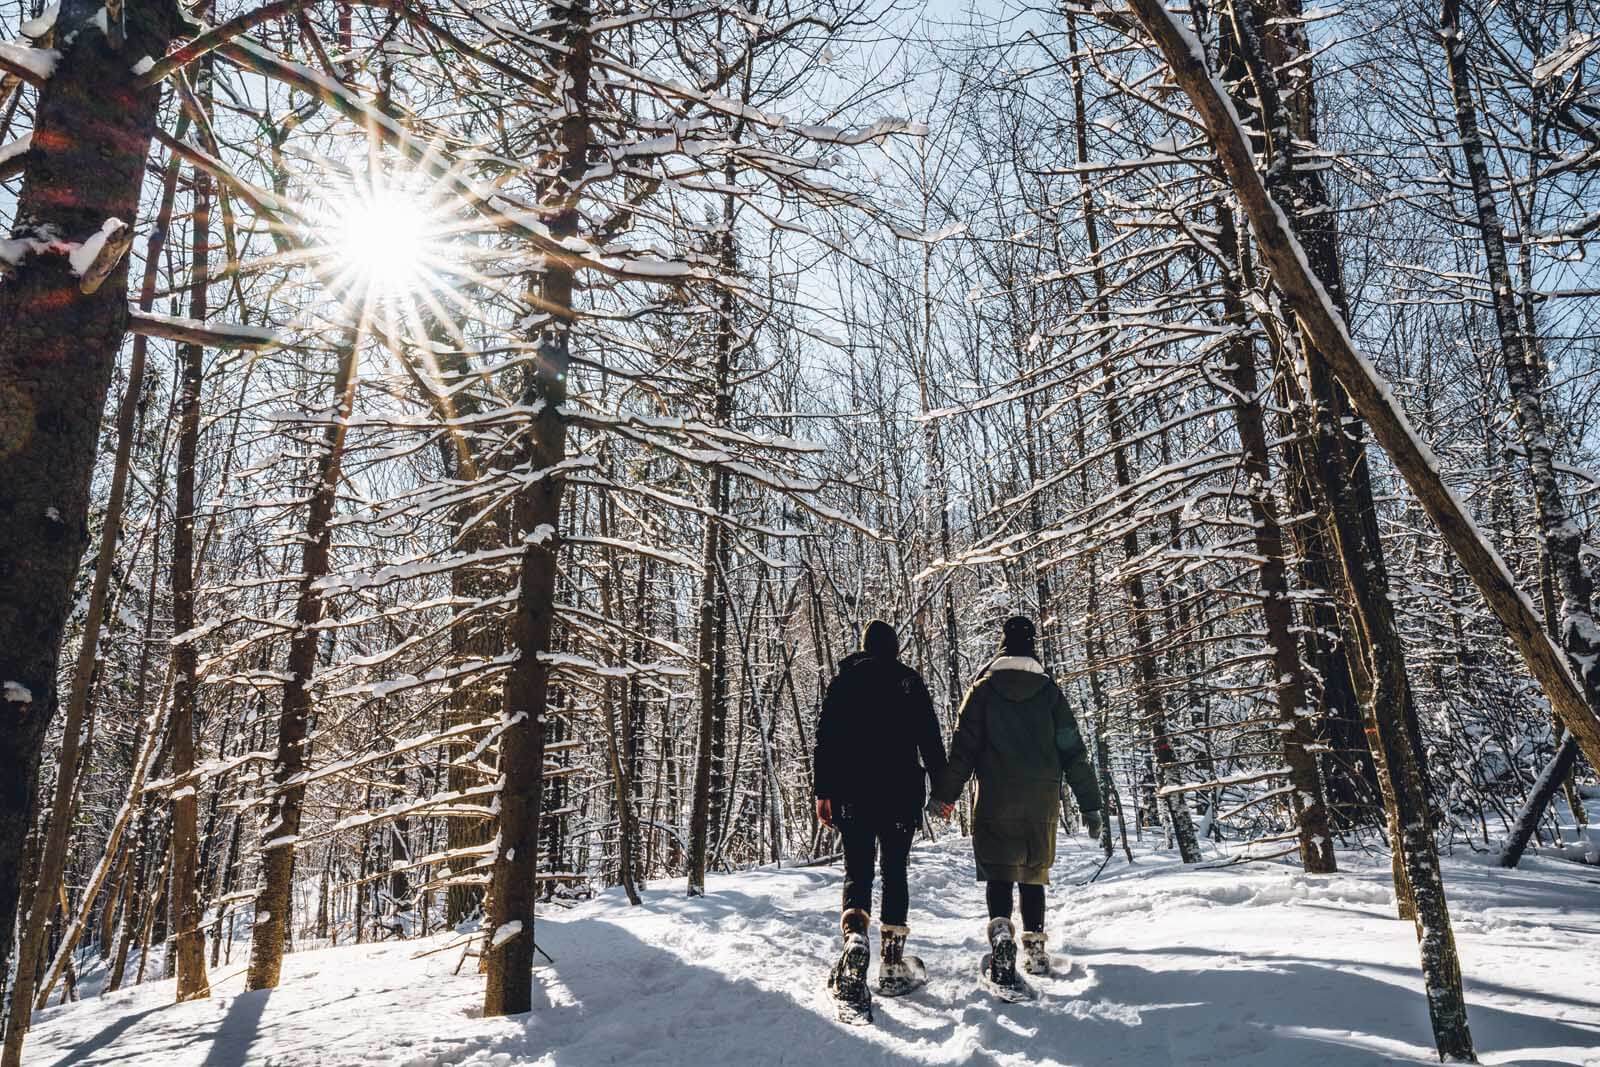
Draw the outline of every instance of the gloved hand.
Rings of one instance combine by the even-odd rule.
[[[925,807],[925,812],[930,819],[948,819],[954,809],[954,805],[942,802],[935,797],[930,796]]]
[[[1092,811],[1082,811],[1082,816],[1085,828],[1086,834],[1092,838],[1100,838],[1103,827],[1103,813],[1097,809]]]

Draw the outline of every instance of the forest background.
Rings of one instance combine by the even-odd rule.
[[[1435,848],[1490,853],[1512,866],[1530,842],[1559,852],[1600,744],[1600,629],[1593,620],[1598,278],[1586,255],[1600,227],[1600,13],[1588,3],[1411,4],[1035,5],[467,3],[2,4],[0,64],[0,345],[8,407],[0,418],[2,758],[17,769],[0,797],[0,955],[8,956],[6,1062],[84,944],[109,957],[113,987],[165,966],[185,1000],[246,940],[252,989],[276,985],[286,948],[424,933],[483,914],[488,1012],[526,1011],[535,904],[673,878],[699,893],[707,870],[814,861],[834,849],[810,808],[810,748],[822,689],[868,619],[890,619],[948,723],[1012,612],[1040,618],[1044,655],[1092,736],[1109,819],[1102,845],[1153,834],[1190,862],[1291,861],[1327,872],[1342,848],[1391,850],[1401,908],[1417,925],[1432,1003],[1442,1054],[1471,1055]]]

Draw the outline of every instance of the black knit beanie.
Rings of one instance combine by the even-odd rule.
[[[890,659],[897,658],[899,649],[897,633],[889,624],[880,620],[873,620],[865,629],[862,641],[862,651],[872,656]]]
[[[1037,657],[1035,626],[1031,620],[1022,616],[1014,616],[1007,619],[1003,625],[1002,650],[1007,655]]]

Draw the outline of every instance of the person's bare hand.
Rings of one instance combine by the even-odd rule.
[[[833,823],[833,810],[831,800],[826,798],[816,798],[816,817],[824,825],[832,827]]]

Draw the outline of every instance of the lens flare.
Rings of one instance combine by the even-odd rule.
[[[379,299],[412,294],[425,279],[430,255],[431,226],[425,206],[400,190],[377,189],[335,205],[337,227],[333,242],[342,277]]]

